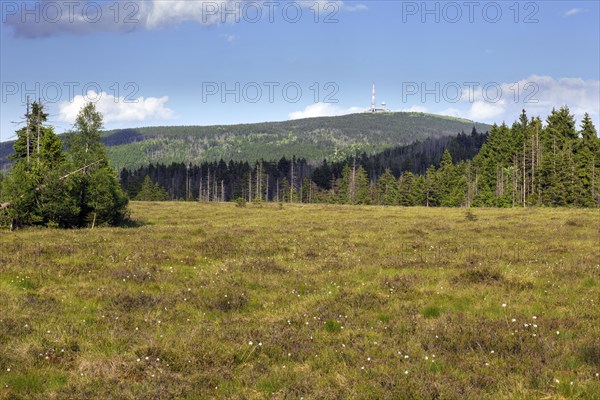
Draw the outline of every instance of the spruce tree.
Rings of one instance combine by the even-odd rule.
[[[366,205],[371,203],[371,193],[369,180],[368,175],[365,169],[361,165],[356,169],[355,176],[355,195],[354,204],[359,204]]]
[[[46,120],[47,114],[40,103],[34,103],[31,110],[27,114],[27,126],[17,131],[18,138],[14,144],[15,153],[13,158],[16,162],[10,174],[3,184],[3,191],[9,204],[8,213],[11,219],[19,226],[34,225],[47,225],[69,227],[76,225],[73,217],[79,210],[72,196],[72,183],[69,172],[70,168],[62,151],[62,143],[51,127],[42,125]]]
[[[399,181],[398,190],[398,201],[399,205],[404,206],[410,206],[421,205],[417,199],[415,191],[416,182],[415,181],[415,177],[413,173],[409,171],[403,173]]]
[[[377,200],[378,204],[383,205],[389,206],[398,204],[399,189],[398,182],[389,169],[386,169],[383,175],[380,176],[377,182]]]
[[[101,224],[115,225],[121,222],[126,216],[128,200],[119,183],[116,173],[109,165],[108,158],[104,147],[100,140],[100,131],[103,126],[103,117],[96,109],[95,105],[90,102],[85,105],[79,113],[76,119],[74,130],[67,135],[67,151],[68,157],[74,169],[81,172],[74,176],[75,181],[74,188],[78,206],[80,210],[78,217],[78,226],[95,226]]]

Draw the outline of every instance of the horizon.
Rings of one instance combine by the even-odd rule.
[[[216,127],[231,127],[241,125],[253,125],[279,123],[284,123],[296,121],[300,121],[310,119],[331,118],[362,114],[369,115],[373,115],[373,113],[366,111],[359,112],[335,116],[328,116],[308,117],[294,120],[266,121],[247,123],[204,125],[165,125],[143,126],[135,126],[110,129],[102,129],[100,133],[105,134],[115,132],[129,130],[134,130],[162,128],[175,128],[188,127],[192,128],[199,127],[207,128]],[[388,111],[384,113],[377,113],[376,115],[396,114],[397,113],[423,115],[448,119],[468,123],[492,126],[494,124],[489,124],[457,117],[436,114],[413,111]],[[14,142],[15,138],[0,141],[0,143],[7,143]],[[63,135],[70,132],[66,130],[62,132],[55,132],[59,135]]]

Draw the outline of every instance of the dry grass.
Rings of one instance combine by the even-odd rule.
[[[232,204],[132,203],[132,215],[140,221],[139,227],[72,231],[36,230],[0,233],[0,399],[149,399],[258,398],[465,399],[600,398],[600,236],[598,211],[556,209],[476,210],[470,219],[459,209],[392,208],[313,205],[265,205],[240,208]]]

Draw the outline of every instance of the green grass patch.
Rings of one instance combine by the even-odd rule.
[[[465,399],[599,398],[600,349],[595,339],[600,336],[597,227],[588,223],[597,211],[574,209],[477,209],[477,221],[466,220],[464,210],[285,204],[281,210],[276,203],[238,208],[235,204],[163,203],[131,203],[132,217],[144,222],[137,227],[69,231],[34,229],[1,233],[0,240],[0,398],[21,399],[154,398],[158,399],[301,398],[422,398]]]

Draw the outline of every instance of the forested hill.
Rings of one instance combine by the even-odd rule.
[[[363,113],[344,116],[315,118],[290,121],[223,126],[191,127],[157,127],[108,132],[103,140],[109,147],[109,155],[114,168],[133,167],[155,163],[189,162],[194,163],[223,160],[243,161],[270,160],[295,156],[309,160],[344,159],[347,155],[364,152],[373,153],[395,146],[404,145],[431,137],[454,135],[461,131],[470,132],[474,126],[480,133],[489,130],[490,126],[470,121],[420,113],[396,113],[374,114]]]
[[[175,162],[198,163],[208,161],[230,160],[239,161],[272,160],[295,156],[311,161],[324,159],[341,160],[350,155],[364,152],[371,154],[393,147],[405,145],[421,140],[457,134],[462,131],[470,133],[474,126],[480,132],[487,132],[491,126],[463,119],[420,113],[393,112],[377,114],[363,113],[332,117],[311,118],[298,120],[249,124],[208,126],[152,127],[108,131],[103,133],[102,141],[107,145],[111,165],[116,168],[135,168],[152,163],[169,164]],[[12,151],[12,143],[0,143],[0,164],[7,162],[8,156]]]
[[[373,155],[361,154],[336,162],[323,161],[317,166],[303,158],[283,158],[271,161],[219,161],[205,162],[191,166],[185,163],[159,164],[152,164],[132,170],[125,169],[121,170],[121,181],[123,189],[133,198],[148,200],[185,199],[226,201],[241,197],[250,200],[257,197],[267,201],[289,199],[290,188],[303,201],[308,202],[309,191],[301,189],[307,184],[306,180],[313,182],[315,193],[320,190],[330,191],[334,182],[342,179],[344,167],[354,162],[369,173],[373,180],[389,169],[398,176],[407,170],[418,175],[424,173],[428,167],[439,164],[445,150],[451,151],[455,162],[470,160],[477,154],[487,137],[487,133],[478,133],[474,128],[470,134],[461,133],[456,136],[447,136],[420,141],[404,146],[395,147]]]

